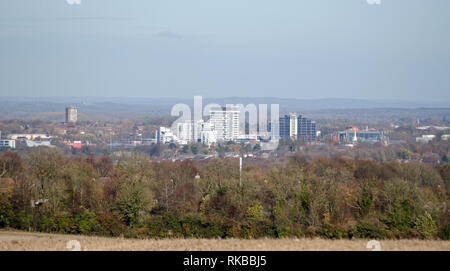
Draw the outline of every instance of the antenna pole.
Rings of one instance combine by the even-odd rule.
[[[240,180],[240,186],[242,186],[242,164],[243,160],[241,155],[239,162],[239,166]]]

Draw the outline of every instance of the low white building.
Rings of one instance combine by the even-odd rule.
[[[211,145],[212,144],[217,143],[217,131],[202,131],[201,134],[201,142],[207,145]]]
[[[16,147],[15,140],[7,139],[0,139],[0,147],[7,148],[15,149]]]
[[[8,134],[8,139],[16,140],[19,139],[36,140],[36,139],[45,140],[50,140],[52,137],[46,134],[10,134],[9,136]]]
[[[51,145],[51,142],[49,141],[39,141],[25,140],[27,147],[37,147],[44,146],[49,147],[53,147],[55,146]]]
[[[423,143],[428,143],[433,140],[436,136],[434,135],[423,135],[420,137],[416,137],[416,142]]]
[[[236,142],[241,143],[249,143],[255,141],[257,141],[257,135],[255,134],[240,134],[235,140]]]
[[[159,127],[161,128],[156,131],[155,139],[156,137],[156,142],[159,143],[166,144],[175,141],[176,137],[173,133],[170,128],[164,127]]]
[[[177,123],[177,132],[176,130],[177,141],[179,144],[184,145],[191,143],[193,140],[193,122],[191,121],[184,121],[186,122],[181,122]]]
[[[199,122],[198,126],[199,128],[200,141],[204,144],[209,145],[216,143],[217,143],[218,138],[218,134],[216,130],[214,129],[214,125],[209,121],[205,122],[201,121],[203,122]]]

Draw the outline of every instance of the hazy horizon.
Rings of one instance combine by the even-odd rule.
[[[422,108],[437,109],[446,109],[450,108],[450,101],[397,100],[391,99],[360,99],[338,98],[305,99],[270,97],[202,97],[202,101],[203,105],[213,103],[225,105],[228,104],[279,104],[281,108],[288,108],[298,110],[355,109],[375,109],[379,108],[406,109],[418,109]],[[23,107],[36,106],[41,109],[43,105],[54,110],[58,110],[68,105],[75,105],[83,107],[90,106],[103,106],[108,105],[114,107],[114,105],[121,107],[139,107],[140,109],[149,108],[165,108],[169,113],[169,108],[179,103],[193,105],[194,97],[189,98],[175,97],[116,97],[112,96],[108,97],[92,96],[77,97],[71,96],[55,96],[51,97],[39,96],[21,96],[17,97],[0,96],[0,109],[3,113],[15,110]]]
[[[425,100],[408,98],[393,98],[389,99],[377,98],[352,98],[332,97],[310,98],[279,97],[259,96],[209,96],[195,95],[189,97],[161,96],[157,97],[133,96],[113,96],[90,95],[81,96],[67,95],[61,95],[43,96],[39,95],[9,96],[8,95],[0,96],[0,100],[14,99],[13,100],[31,99],[46,100],[44,99],[57,100],[61,100],[73,98],[78,99],[120,99],[137,100],[141,99],[150,100],[193,100],[194,96],[200,96],[204,99],[216,99],[220,100],[227,99],[268,99],[291,100],[314,101],[326,100],[339,101],[339,100],[346,101],[359,101],[378,102],[382,101],[389,102],[439,102],[446,103],[450,102],[450,99],[446,100],[438,99]]]
[[[381,5],[369,5],[366,0],[337,1],[333,0],[286,0],[281,3],[267,0],[230,1],[182,0],[167,1],[81,0],[81,5],[69,5],[66,0],[29,1],[24,0],[2,0],[0,7],[0,95],[19,97],[83,97],[192,99],[195,94],[211,99],[227,97],[247,97],[313,100],[322,99],[340,99],[437,102],[450,102],[450,34],[448,36],[450,0],[423,1],[419,0],[381,0]]]

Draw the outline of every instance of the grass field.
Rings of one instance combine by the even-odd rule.
[[[72,235],[20,232],[15,231],[0,231],[0,251],[18,250],[37,251],[49,250],[52,251],[66,251],[71,250],[75,247],[67,248],[68,242],[74,240],[79,242],[81,250],[93,251],[100,250],[111,250],[115,251],[126,250],[136,251],[140,250],[155,251],[178,250],[205,251],[218,250],[222,251],[245,250],[267,251],[271,250],[294,251],[341,250],[347,250],[362,251],[371,250],[366,247],[368,240],[336,240],[314,239],[264,239],[252,240],[230,239],[147,239],[143,240],[139,239],[109,238]],[[424,240],[380,240],[381,250],[450,250],[450,241]],[[74,245],[78,242],[72,242]]]

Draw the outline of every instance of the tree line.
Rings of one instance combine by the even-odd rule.
[[[56,148],[41,147],[21,152],[8,151],[0,154],[0,228],[12,228],[21,230],[141,238],[188,237],[220,238],[298,237],[347,238],[398,238],[449,239],[450,233],[449,214],[450,164],[432,166],[421,163],[378,162],[367,160],[332,158],[307,159],[299,155],[294,156],[287,161],[274,164],[262,161],[244,167],[240,181],[238,159],[213,159],[197,163],[190,160],[180,162],[152,161],[146,156],[137,154],[119,158],[66,155]]]

